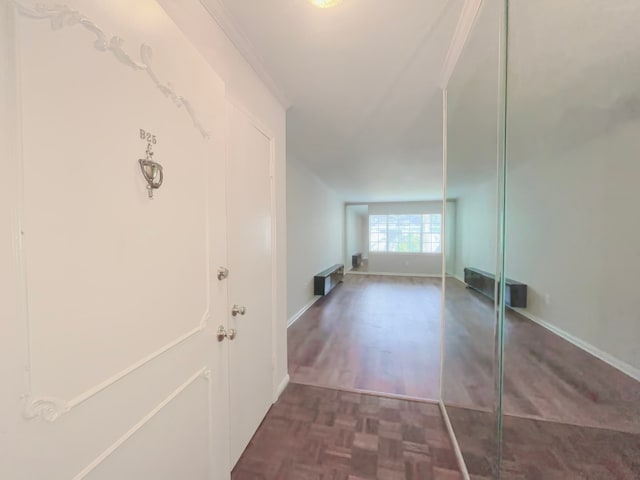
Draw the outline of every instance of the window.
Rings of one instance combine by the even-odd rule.
[[[441,253],[442,214],[432,214],[418,215],[369,215],[369,243],[371,252],[416,253]]]
[[[422,216],[423,220],[422,239],[422,251],[428,253],[441,253],[442,215],[440,214],[430,214]]]

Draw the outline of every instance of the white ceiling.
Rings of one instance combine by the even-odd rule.
[[[462,6],[462,0],[345,0],[339,7],[319,10],[306,0],[201,0],[212,8],[216,2],[223,1],[228,14],[253,47],[254,53],[292,105],[287,116],[287,161],[303,162],[348,202],[418,200],[441,198],[442,99],[438,84],[443,64]]]
[[[537,0],[533,2],[514,2],[509,12],[508,133],[507,165],[510,172],[528,162],[535,162],[544,157],[562,158],[562,152],[581,147],[640,117],[640,92],[638,81],[640,77],[640,37],[637,32],[640,11],[637,0],[618,0],[611,2],[600,0]],[[498,27],[500,2],[486,2],[448,85],[448,197],[456,197],[468,187],[483,181],[497,182],[498,134],[497,123],[500,93],[498,62],[500,53]]]

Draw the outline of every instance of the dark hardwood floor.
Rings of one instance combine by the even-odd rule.
[[[635,433],[640,433],[640,383],[537,324],[512,311],[507,311],[505,327],[505,351],[503,412],[508,415]],[[447,278],[443,395],[443,399],[447,405],[491,411],[496,400],[493,375],[494,337],[493,328],[494,322],[492,301],[465,287],[463,283],[453,278]]]
[[[232,480],[456,480],[462,479],[438,405],[301,385],[291,383],[269,412],[232,473]]]
[[[441,280],[436,278],[400,277],[365,275],[346,275],[343,284],[314,304],[288,331],[288,352],[289,372],[292,382],[322,386],[378,392],[432,400],[439,399],[441,309]]]
[[[640,383],[533,322],[512,311],[508,311],[505,324],[504,431],[503,479],[566,479],[640,479]],[[438,398],[441,288],[439,279],[347,275],[345,283],[317,303],[289,329],[289,365],[292,381],[348,389],[360,389],[432,399]],[[493,371],[494,343],[493,302],[450,277],[447,282],[443,392],[443,398],[468,466],[475,479],[492,478],[491,468],[496,453],[495,415],[491,413],[496,402]]]

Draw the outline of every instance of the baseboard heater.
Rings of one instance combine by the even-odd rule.
[[[361,266],[362,264],[363,259],[362,258],[362,253],[357,253],[353,255],[352,256],[352,266],[353,268],[357,268]]]
[[[314,280],[314,295],[327,295],[339,283],[343,281],[344,275],[344,265],[340,264],[337,264],[315,275]]]
[[[495,275],[485,271],[473,268],[464,268],[464,281],[469,287],[494,300],[495,284]],[[510,307],[519,308],[526,308],[527,304],[527,285],[507,278],[505,281],[505,304]]]

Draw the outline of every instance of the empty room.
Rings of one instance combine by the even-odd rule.
[[[640,5],[637,0],[55,0],[0,0],[0,480],[640,480],[640,317],[636,282],[640,261],[639,183],[640,179]]]

